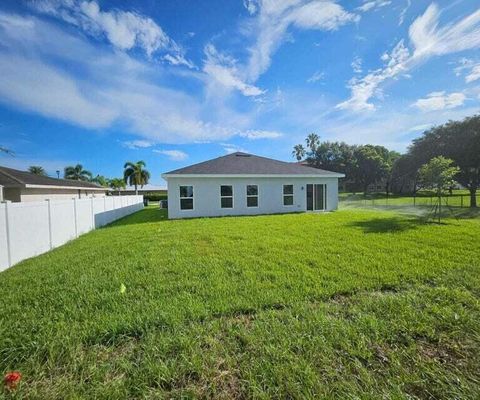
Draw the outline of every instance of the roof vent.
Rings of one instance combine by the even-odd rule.
[[[235,155],[238,157],[249,157],[252,155],[245,153],[240,153],[240,152]]]

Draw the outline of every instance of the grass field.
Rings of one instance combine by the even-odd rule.
[[[82,398],[113,399],[213,398],[464,399],[479,399],[480,383],[480,219],[446,220],[443,225],[427,224],[416,218],[386,211],[344,210],[333,213],[221,218],[168,221],[164,212],[151,207],[41,256],[26,261],[0,274],[0,373],[19,369],[24,377],[16,393],[0,392],[0,397],[51,399]]]
[[[434,193],[429,191],[420,191],[415,197],[410,195],[391,195],[387,196],[385,193],[370,193],[365,196],[361,193],[339,193],[340,202],[345,205],[354,206],[358,205],[362,207],[398,207],[403,206],[408,207],[431,208],[438,200]],[[468,190],[454,190],[452,195],[446,194],[442,200],[442,205],[448,205],[454,208],[469,208],[471,200]],[[480,193],[476,195],[477,200],[477,204],[480,204]]]

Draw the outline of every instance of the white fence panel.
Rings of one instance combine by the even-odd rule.
[[[9,232],[10,256],[12,265],[24,259],[38,255],[50,250],[48,204],[45,200],[44,202],[7,203],[7,221]]]
[[[86,232],[105,225],[143,208],[143,196],[111,196],[103,198],[93,198],[36,202],[14,203],[0,203],[0,271],[5,269],[24,259],[38,255],[63,244]]]
[[[76,237],[76,227],[74,201],[70,200],[66,200],[64,201],[60,201],[50,202],[51,229],[52,243],[52,248],[59,246]]]
[[[8,228],[6,222],[6,203],[0,203],[0,271],[2,270],[2,266],[6,266],[10,265],[9,258],[9,250],[7,232]]]

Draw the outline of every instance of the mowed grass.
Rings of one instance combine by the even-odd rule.
[[[415,218],[384,211],[344,210],[334,213],[200,219],[168,221],[164,212],[152,207],[93,232],[47,254],[26,261],[0,274],[0,373],[18,369],[24,375],[20,388],[14,393],[0,392],[3,397],[50,399],[87,398],[107,399],[220,398],[457,399],[479,399],[480,383],[480,219],[462,220],[448,219],[441,225],[427,224]]]

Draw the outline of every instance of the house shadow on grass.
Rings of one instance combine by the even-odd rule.
[[[394,217],[389,218],[377,218],[366,220],[350,222],[348,226],[357,227],[363,229],[364,233],[385,233],[404,232],[404,231],[416,229],[420,226],[425,224],[425,219],[408,218]]]

